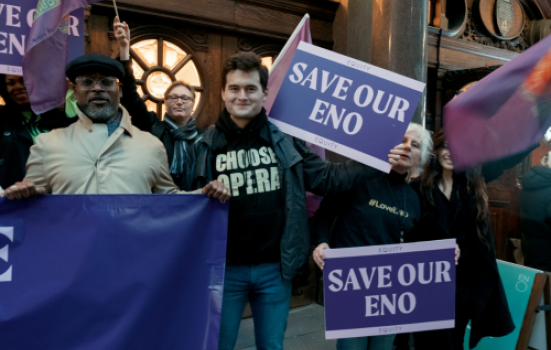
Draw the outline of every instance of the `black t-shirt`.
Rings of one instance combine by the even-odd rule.
[[[315,228],[317,236],[317,243],[327,243],[333,248],[338,248],[400,243],[402,230],[405,241],[420,220],[420,206],[418,196],[405,181],[405,176],[392,172],[390,174],[379,177],[366,182],[354,189],[335,196],[329,196],[324,199],[315,216]],[[331,236],[331,227],[336,217],[336,221]]]
[[[284,224],[283,205],[280,184],[278,161],[275,153],[268,140],[263,139],[260,135],[260,129],[269,126],[265,114],[257,116],[245,129],[239,129],[226,113],[222,115],[216,125],[224,134],[228,145],[214,152],[212,166],[214,178],[223,183],[231,192],[232,196],[230,200],[228,232],[227,258],[229,262],[250,264],[280,261],[280,242]]]

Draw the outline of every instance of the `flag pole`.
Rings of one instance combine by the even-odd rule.
[[[116,0],[113,0],[114,9],[116,14],[116,18],[117,16],[119,19],[120,22],[120,18],[118,12],[116,2]]]

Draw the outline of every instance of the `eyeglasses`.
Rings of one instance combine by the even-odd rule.
[[[189,103],[194,101],[194,99],[184,95],[185,96],[170,95],[172,96],[168,96],[167,100],[171,102],[172,103],[174,103],[181,99],[183,103]]]
[[[114,78],[104,78],[100,79],[84,78],[76,78],[75,80],[78,86],[83,90],[89,90],[93,89],[96,85],[96,83],[99,83],[100,87],[105,90],[110,91],[115,91],[118,83],[118,79]]]

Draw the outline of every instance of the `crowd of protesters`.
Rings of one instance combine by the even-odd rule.
[[[352,161],[336,164],[322,160],[304,142],[284,134],[269,121],[262,104],[267,98],[268,71],[256,54],[244,53],[230,57],[224,64],[222,98],[225,104],[215,125],[205,131],[198,128],[192,115],[195,96],[192,86],[177,80],[165,92],[166,113],[162,121],[147,108],[137,91],[129,53],[130,32],[128,26],[115,19],[114,30],[121,49],[120,61],[90,53],[67,64],[66,75],[72,86],[65,106],[41,115],[32,113],[22,76],[0,75],[0,94],[6,103],[0,112],[0,185],[8,199],[20,199],[42,194],[107,194],[202,193],[229,203],[228,242],[219,349],[234,350],[242,315],[248,302],[252,307],[257,349],[269,350],[282,349],[291,297],[291,282],[310,255],[310,236],[305,201],[306,190],[325,197],[313,219],[315,240],[314,261],[323,270],[325,249],[436,240],[454,238],[457,242],[456,325],[454,329],[414,333],[415,349],[462,349],[467,322],[471,321],[470,347],[474,346],[484,337],[499,337],[510,333],[514,328],[496,262],[496,253],[491,230],[486,184],[521,161],[530,151],[461,172],[455,172],[442,130],[432,135],[418,124],[410,124],[401,144],[389,151],[390,174],[386,174]],[[551,175],[549,154],[538,167],[534,167],[524,178],[520,204],[523,232],[523,247],[528,265],[551,271]],[[375,337],[341,339],[336,343],[339,350],[393,350],[394,334]],[[398,210],[382,210],[372,203],[381,203]]]

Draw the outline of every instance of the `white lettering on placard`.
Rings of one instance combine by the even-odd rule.
[[[385,266],[378,266],[351,268],[345,272],[347,277],[344,278],[342,270],[334,270],[329,273],[329,278],[335,287],[329,289],[335,292],[363,289],[370,290],[375,279],[377,280],[376,288],[387,288],[392,287],[391,273],[393,273],[392,266],[387,265]],[[396,275],[398,283],[403,286],[410,286],[417,282],[422,284],[452,282],[450,273],[451,265],[448,261],[431,262],[414,264],[402,264],[397,271]],[[400,250],[399,247],[380,247],[379,252],[396,252]],[[358,281],[358,275],[363,283],[363,288]],[[343,284],[343,277],[345,281]],[[426,271],[427,267],[429,271]]]
[[[328,277],[329,281],[333,283],[327,288],[333,292],[338,292],[342,289],[343,285],[342,280],[339,278],[342,277],[342,270],[334,270],[329,273]]]
[[[386,114],[389,118],[397,120],[401,122],[405,122],[405,113],[410,109],[410,103],[405,99],[392,94],[388,94],[382,90],[377,90],[376,95],[374,89],[366,83],[357,87],[353,95],[353,100],[356,106],[363,108],[370,108],[377,114]],[[363,124],[363,116],[357,112],[350,112],[346,115],[346,110],[328,102],[316,99],[314,107],[309,117],[310,120],[327,125],[330,119],[334,129],[338,129],[341,123],[345,132],[350,135],[355,135],[360,131]],[[323,95],[331,86],[336,85],[331,93],[331,97],[344,101],[348,98],[348,89],[354,85],[353,80],[321,69],[321,85],[320,90]],[[300,85],[316,91],[318,90],[318,79],[319,71],[318,67],[313,67],[308,73],[308,64],[301,62],[293,64],[292,71],[293,73],[289,75],[289,79],[292,83]]]
[[[0,234],[8,238],[12,243],[14,239],[14,231],[13,227],[0,227]],[[10,266],[6,272],[0,274],[0,282],[10,282],[12,279],[12,266]],[[9,243],[7,245],[0,249],[0,259],[5,260],[3,261],[9,262]]]
[[[385,315],[385,309],[387,314],[396,314],[398,310],[401,314],[408,314],[414,311],[416,304],[416,297],[410,292],[405,292],[398,297],[398,303],[396,303],[397,299],[397,294],[392,294],[389,298],[386,294],[365,296],[366,304],[366,310],[365,317],[380,316]],[[406,304],[406,298],[407,299],[408,307]]]
[[[435,263],[436,267],[436,272],[435,283],[440,283],[443,281],[448,282],[452,281],[449,273],[451,266],[449,262],[447,261],[439,261]]]

